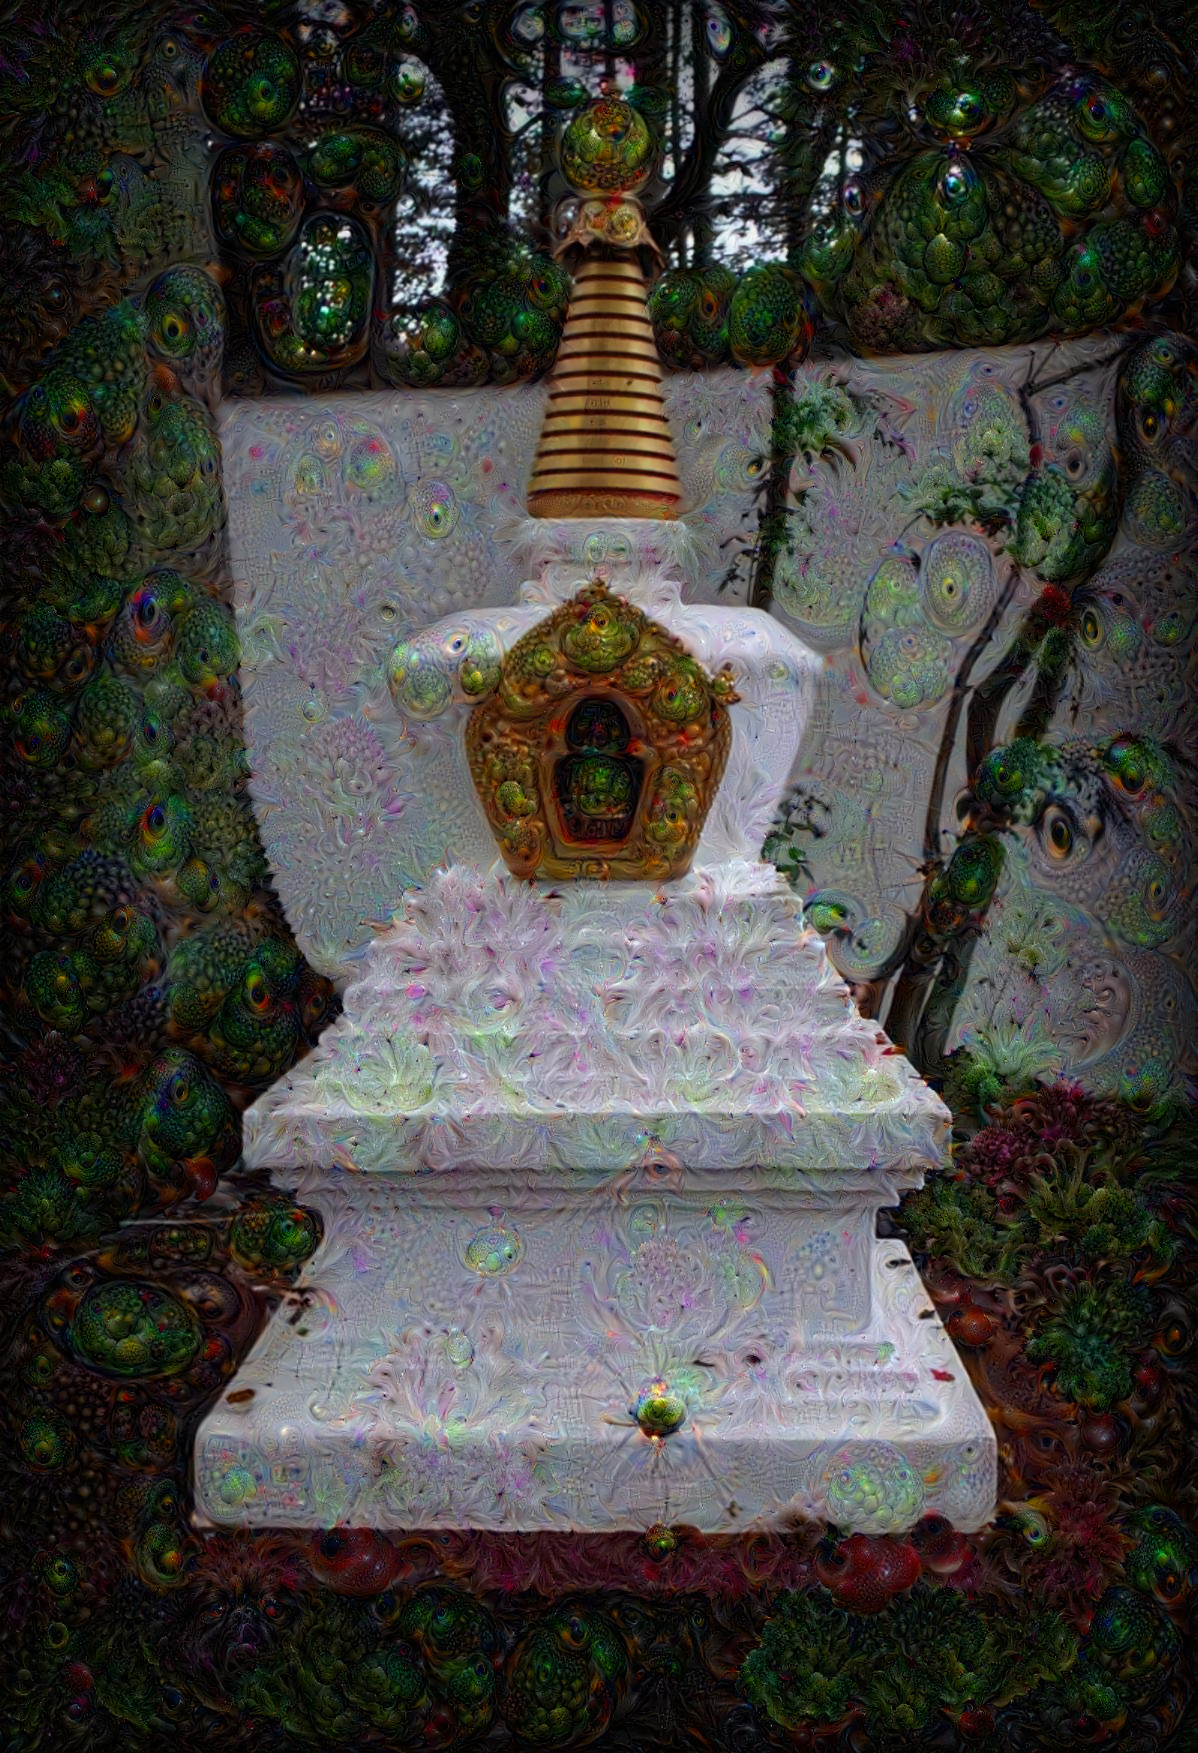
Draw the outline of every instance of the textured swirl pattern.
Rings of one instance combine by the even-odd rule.
[[[945,1111],[874,1027],[857,1016],[817,937],[803,932],[800,908],[765,866],[711,867],[668,889],[570,884],[556,891],[456,866],[408,895],[403,918],[370,949],[362,976],[347,991],[345,1017],[324,1035],[316,1052],[246,1113],[246,1154],[252,1164],[320,1167],[332,1161],[375,1172],[505,1166],[611,1174],[660,1147],[696,1169],[759,1165],[787,1174],[833,1169],[861,1188],[918,1173],[940,1153]]]

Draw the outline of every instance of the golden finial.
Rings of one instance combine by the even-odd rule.
[[[550,382],[549,402],[530,482],[528,506],[532,517],[617,517],[674,519],[682,497],[672,437],[665,413],[658,354],[646,308],[646,285],[636,250],[646,244],[655,251],[640,204],[630,191],[642,184],[650,172],[651,141],[643,119],[627,101],[608,95],[586,106],[567,128],[562,153],[563,172],[581,197],[559,251],[580,245],[585,252],[575,273],[574,292]]]

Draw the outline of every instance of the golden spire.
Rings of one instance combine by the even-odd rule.
[[[619,517],[673,519],[677,514],[681,493],[671,433],[665,414],[657,350],[645,305],[646,287],[635,256],[603,258],[587,254],[578,269],[564,333],[550,380],[549,402],[529,487],[529,514],[535,517]]]
[[[671,432],[665,414],[659,358],[646,307],[646,286],[635,248],[652,244],[640,205],[628,191],[648,174],[649,135],[629,104],[608,96],[587,107],[566,132],[562,165],[575,189],[586,196],[558,253],[580,242],[584,248],[557,357],[549,381],[549,401],[529,485],[528,512],[538,518],[609,517],[675,519],[682,496]]]

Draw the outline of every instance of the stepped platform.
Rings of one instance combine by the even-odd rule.
[[[526,884],[500,872],[454,866],[407,896],[403,916],[375,941],[346,997],[346,1011],[312,1054],[247,1114],[246,1157],[324,1213],[325,1242],[200,1430],[196,1448],[197,1519],[210,1525],[616,1531],[666,1522],[726,1533],[781,1526],[801,1514],[872,1532],[903,1529],[933,1508],[969,1530],[993,1513],[995,1437],[903,1245],[876,1237],[876,1214],[944,1158],[949,1114],[873,1023],[861,1018],[792,894],[769,867],[740,863],[699,869],[674,884]]]

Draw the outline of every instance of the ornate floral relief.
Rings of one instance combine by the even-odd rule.
[[[710,679],[682,644],[597,580],[518,641],[503,660],[491,699],[474,708],[465,734],[472,777],[505,861],[515,875],[666,880],[688,869],[727,760],[732,732],[726,709],[738,699],[728,671]]]

